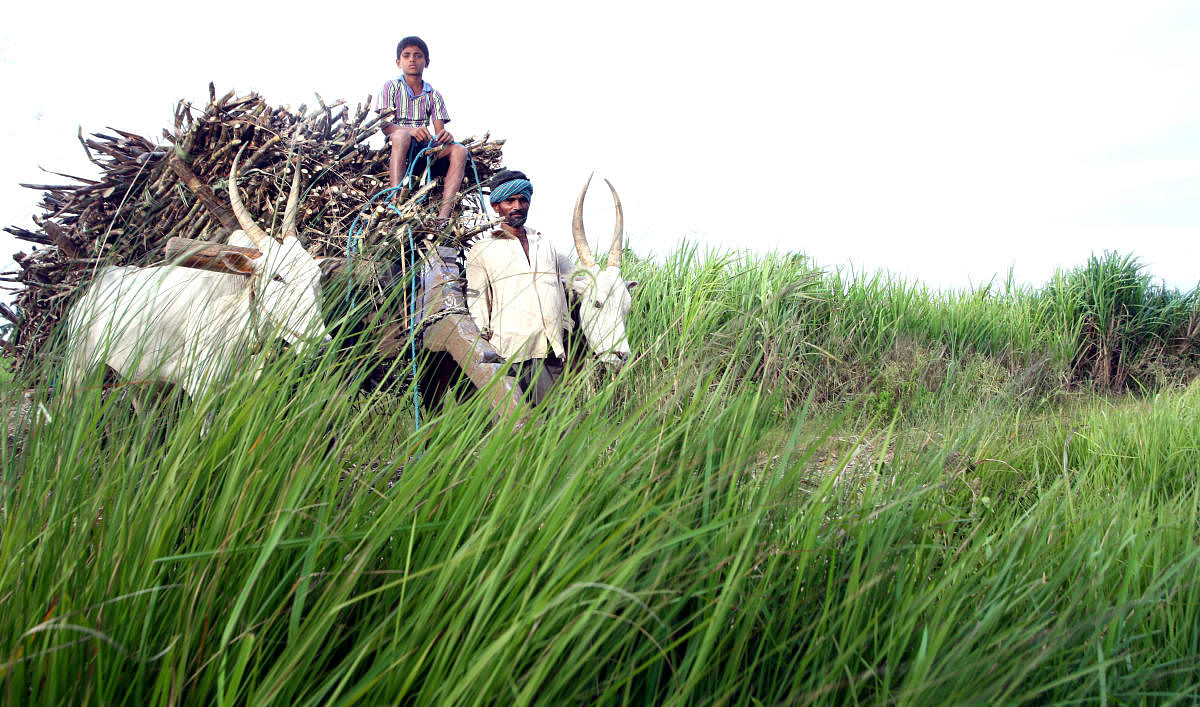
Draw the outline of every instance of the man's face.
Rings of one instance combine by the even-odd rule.
[[[518,194],[493,204],[493,208],[504,221],[506,225],[516,228],[522,227],[526,223],[530,202],[523,194]]]
[[[400,57],[397,61],[397,65],[405,75],[410,75],[421,76],[427,64],[427,60],[420,48],[415,45],[404,47],[401,52]]]

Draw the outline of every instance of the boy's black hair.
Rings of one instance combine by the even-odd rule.
[[[528,178],[523,172],[514,170],[505,170],[491,177],[488,184],[494,188],[504,183],[517,179],[523,179],[528,180]]]
[[[429,51],[426,42],[418,36],[407,36],[400,40],[397,46],[396,53],[397,60],[401,59],[401,54],[404,48],[411,46],[416,46],[421,50],[425,57],[427,66],[428,66],[430,57]]]

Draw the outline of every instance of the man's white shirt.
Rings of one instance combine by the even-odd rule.
[[[536,358],[545,358],[551,350],[559,358],[564,357],[563,331],[571,329],[572,323],[562,282],[571,272],[570,263],[559,256],[550,242],[538,231],[525,227],[529,250],[528,260],[518,239],[498,230],[487,234],[466,252],[467,305],[471,315],[480,330],[490,329],[493,333],[491,342],[505,359],[516,362]]]

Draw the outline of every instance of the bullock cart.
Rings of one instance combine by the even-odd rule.
[[[350,227],[371,197],[387,185],[388,152],[379,145],[378,119],[367,101],[355,108],[338,103],[293,108],[270,106],[258,94],[218,96],[210,84],[208,104],[204,108],[182,101],[175,110],[173,130],[163,130],[161,141],[114,129],[78,138],[89,159],[100,169],[99,177],[65,177],[66,184],[25,184],[41,193],[41,213],[32,217],[36,227],[10,226],[5,229],[27,246],[14,257],[18,269],[0,274],[0,280],[17,285],[14,305],[0,304],[0,318],[11,323],[15,334],[4,341],[5,352],[23,374],[53,376],[60,348],[52,345],[71,304],[107,265],[142,267],[174,260],[184,251],[193,250],[188,266],[210,268],[239,225],[226,197],[232,163],[239,151],[244,155],[236,180],[247,207],[269,232],[276,233],[292,175],[298,170],[301,188],[294,226],[309,255],[343,266],[325,268],[324,300],[344,302],[347,281],[355,288],[359,315],[355,326],[358,336],[376,338],[377,365],[383,370],[404,353],[408,333],[417,330],[421,346],[452,359],[477,385],[492,379],[497,367],[494,354],[479,348],[465,312],[456,255],[476,216],[467,205],[448,227],[432,229],[434,207],[425,204],[426,189],[394,195],[389,204],[375,203],[367,217],[354,258],[346,259]],[[485,136],[462,141],[471,156],[473,182],[484,182],[501,168],[503,142]],[[487,388],[497,410],[511,410],[520,400],[503,381]],[[400,281],[414,279],[414,269],[424,272],[408,299],[383,296]],[[236,266],[237,257],[223,257],[225,264]]]
[[[498,413],[507,414],[524,409],[512,379],[496,375],[503,369],[498,352],[480,337],[466,309],[461,253],[472,237],[488,226],[482,204],[488,180],[501,170],[503,141],[482,137],[462,141],[470,156],[469,181],[461,185],[459,209],[448,224],[436,222],[431,183],[378,198],[387,184],[388,156],[379,139],[378,120],[368,101],[353,109],[340,103],[292,108],[271,106],[255,94],[218,96],[210,84],[208,104],[202,109],[183,101],[176,107],[173,130],[164,130],[160,142],[117,129],[78,138],[89,159],[101,170],[98,178],[65,177],[75,183],[63,185],[23,185],[42,192],[42,213],[34,216],[35,229],[10,225],[6,230],[32,247],[14,256],[19,270],[0,274],[0,280],[18,284],[15,306],[0,305],[0,317],[12,323],[16,334],[3,344],[18,369],[31,374],[61,369],[53,359],[61,349],[51,346],[71,303],[108,265],[142,267],[188,258],[183,267],[246,269],[245,255],[228,248],[230,237],[242,228],[227,200],[233,182],[250,212],[275,234],[291,184],[299,177],[300,189],[289,226],[312,257],[322,259],[325,322],[342,321],[352,339],[369,347],[371,365],[382,373],[428,352],[427,372],[460,372],[486,395]],[[627,355],[623,320],[630,296],[619,279],[620,228],[606,268],[600,268],[588,249],[579,223],[575,236],[582,266],[590,272],[567,287],[594,306],[581,308],[580,328],[591,343],[609,340],[599,358]],[[230,177],[236,155],[243,154],[240,171]]]

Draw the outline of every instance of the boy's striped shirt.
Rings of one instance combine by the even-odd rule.
[[[402,78],[387,81],[377,97],[375,108],[380,112],[391,109],[395,111],[392,122],[398,125],[409,127],[427,126],[432,118],[448,123],[450,118],[442,95],[427,82],[423,82],[422,92],[415,96]]]

